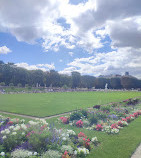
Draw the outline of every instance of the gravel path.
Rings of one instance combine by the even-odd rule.
[[[141,158],[141,144],[140,144],[137,149],[136,149],[134,153],[131,157],[132,158]]]
[[[20,114],[8,112],[2,111],[0,111],[1,114],[5,114],[10,115],[17,116],[25,118],[34,119],[40,118],[44,119],[48,119],[61,116],[67,114],[71,113],[69,112],[68,112],[60,114],[50,116],[42,117],[33,116]]]
[[[34,119],[40,118],[44,119],[48,119],[58,117],[69,114],[72,112],[77,111],[75,110],[73,111],[67,112],[59,114],[48,116],[44,117],[40,117],[27,115],[20,114],[8,112],[2,111],[0,111],[1,114],[4,114],[16,116],[25,118]],[[92,108],[86,108],[89,110],[94,109]]]

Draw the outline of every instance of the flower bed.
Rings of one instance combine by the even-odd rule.
[[[87,156],[92,148],[98,144],[97,136],[92,138],[93,139],[89,139],[85,134],[81,132],[77,135],[76,134],[73,130],[61,129],[56,129],[53,125],[49,125],[45,120],[41,119],[37,119],[36,121],[32,121],[32,120],[25,124],[25,120],[14,119],[6,118],[2,116],[0,116],[0,157],[11,158],[77,158],[81,157],[82,158]],[[66,119],[61,118],[63,119],[61,119],[63,123],[67,123],[67,119]]]
[[[82,110],[76,111],[72,113],[68,116],[62,117],[58,119],[58,121],[64,123],[62,120],[64,119],[67,120],[67,124],[78,127],[79,128],[86,128],[90,130],[104,131],[105,132],[109,134],[118,134],[121,128],[128,126],[129,123],[141,115],[141,109],[140,111],[139,107],[132,107],[132,104],[127,104],[126,102],[129,102],[129,100],[127,100],[120,103],[114,103],[104,106],[97,105],[93,107],[95,108],[91,110]],[[132,102],[136,103],[140,101],[139,99],[130,99],[130,102]]]

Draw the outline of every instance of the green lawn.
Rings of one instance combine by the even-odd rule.
[[[0,110],[2,111],[6,111],[16,113],[24,114],[28,115],[44,117],[45,116],[53,115],[78,109],[87,107],[91,107],[94,105],[99,104],[103,104],[116,101],[120,101],[125,99],[132,98],[137,96],[141,96],[141,92],[91,92],[67,92],[63,93],[51,93],[31,94],[10,94],[0,95]]]
[[[49,123],[55,123],[55,127],[60,128],[72,129],[73,130],[78,134],[80,131],[83,132],[90,138],[97,136],[98,140],[100,141],[100,145],[91,151],[87,158],[130,158],[132,154],[141,142],[141,120],[141,116],[135,120],[128,125],[128,127],[123,127],[125,128],[121,129],[119,134],[117,135],[108,135],[107,133],[95,131],[90,131],[86,129],[73,127],[73,126],[61,124],[56,123],[56,119],[58,118],[53,118],[46,121]],[[15,116],[5,115],[3,116],[8,116],[12,118]],[[27,121],[30,119],[24,119]],[[19,117],[20,119],[22,118],[20,117]],[[16,116],[15,117],[16,119]]]
[[[141,116],[135,120],[128,125],[128,126],[121,129],[119,134],[117,135],[108,135],[107,133],[96,131],[90,131],[86,129],[83,129],[75,127],[68,125],[59,124],[55,123],[55,126],[59,128],[65,128],[74,130],[77,134],[80,132],[80,131],[85,133],[88,137],[89,138],[96,136],[100,142],[100,145],[91,151],[88,157],[86,158],[130,158],[133,153],[138,146],[141,142]],[[56,118],[51,119],[47,120],[47,122],[52,123],[56,121]]]

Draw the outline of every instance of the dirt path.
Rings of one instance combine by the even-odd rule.
[[[132,158],[141,158],[141,144],[140,144],[137,149],[136,149],[134,153],[131,157]]]

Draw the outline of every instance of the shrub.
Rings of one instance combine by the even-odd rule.
[[[18,87],[22,87],[22,84],[20,83],[17,84]]]
[[[106,119],[107,118],[107,114],[102,112],[97,112],[96,114],[96,118],[102,120]]]
[[[96,116],[93,115],[95,114],[89,114],[88,119],[91,125],[96,124],[97,124],[98,120]]]
[[[86,117],[87,118],[88,117],[88,113],[87,110],[83,110],[85,109],[81,110],[82,115]]]
[[[106,106],[101,106],[100,110],[101,109],[103,111],[105,111],[110,112],[111,108],[111,106],[109,105],[104,105]]]
[[[101,105],[94,105],[93,108],[98,109],[100,109]]]
[[[73,112],[70,116],[70,121],[76,120],[80,120],[83,116],[81,112]]]
[[[11,157],[14,158],[25,158],[29,157],[33,155],[35,155],[35,151],[34,153],[27,150],[21,149],[17,149],[15,150],[11,153]]]
[[[63,153],[66,151],[70,154],[73,154],[73,148],[69,145],[62,145],[61,150]]]
[[[91,123],[87,120],[83,120],[83,123],[84,127],[88,127],[90,124]]]
[[[41,157],[42,158],[61,158],[61,154],[57,151],[53,150],[49,150],[45,152]]]
[[[1,86],[5,86],[5,82],[1,82],[0,85]]]

